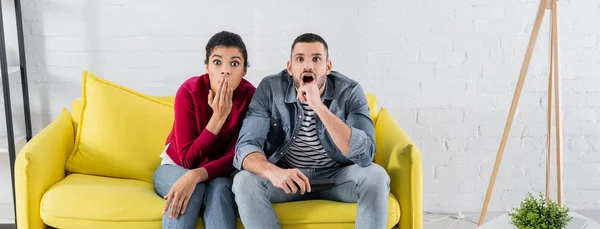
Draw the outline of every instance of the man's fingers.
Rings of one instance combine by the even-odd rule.
[[[300,187],[300,192],[302,195],[304,194],[306,190],[306,186],[304,181],[296,174],[292,175],[292,177],[293,181],[298,185],[296,186]]]
[[[298,92],[297,99],[302,102],[305,103],[306,101],[305,92],[301,89],[299,89]]]
[[[295,194],[297,191],[297,187],[293,180],[292,179],[288,179],[287,178],[286,183],[289,187],[291,192],[289,193],[291,194]]]
[[[285,181],[279,184],[281,185],[278,187],[284,190],[286,194],[290,194],[291,192],[290,188],[286,182]]]
[[[307,89],[308,89],[305,85],[304,88],[303,86],[299,92],[300,97],[302,102],[305,103],[307,102]]]
[[[313,83],[312,83],[308,85],[310,89],[312,89],[311,91],[315,92],[319,91],[319,90],[318,86],[316,82],[315,82]]]
[[[311,192],[311,188],[309,179],[301,172],[298,169],[297,171],[298,177],[304,181],[306,190],[308,191],[306,192]]]

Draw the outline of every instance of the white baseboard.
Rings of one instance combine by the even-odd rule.
[[[10,172],[10,168],[8,151],[8,147],[4,147],[0,147],[0,224],[14,224],[14,212],[12,194],[12,190]],[[27,142],[24,136],[16,136],[15,139],[16,139],[15,148],[17,154],[24,147]],[[6,146],[6,138],[0,139],[5,142],[1,146]]]
[[[0,203],[0,224],[14,224],[15,222],[14,215],[14,211],[13,204],[11,203]]]
[[[0,203],[13,203],[12,190],[10,172],[9,166],[7,160],[8,162],[8,159],[4,159],[2,160],[7,162],[0,162]],[[1,213],[0,217],[2,217]]]

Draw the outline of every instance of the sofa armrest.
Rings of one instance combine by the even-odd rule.
[[[40,202],[45,192],[52,186],[65,178],[65,164],[69,156],[72,152],[74,144],[74,131],[72,119],[68,110],[64,109],[59,116],[51,123],[29,141],[18,154],[15,163],[15,184],[17,216],[17,225],[21,228],[27,228],[32,229],[47,228],[40,217]]]
[[[388,162],[387,171],[390,177],[391,181],[390,185],[391,191],[397,198],[399,202],[401,210],[401,216],[399,224],[400,229],[422,229],[423,218],[422,199],[422,167],[421,154],[416,146],[410,144],[405,146],[397,145],[392,152]]]
[[[400,207],[400,229],[422,229],[423,220],[422,197],[422,170],[421,153],[415,144],[406,133],[385,108],[381,108],[375,127],[376,139],[376,147],[375,162],[383,167],[388,173],[391,179],[390,188],[391,193],[398,199]]]

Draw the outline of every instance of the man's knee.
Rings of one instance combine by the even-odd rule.
[[[239,195],[255,191],[261,187],[262,186],[261,182],[262,178],[246,170],[243,170],[236,174],[233,180],[232,190],[235,195]]]
[[[367,187],[372,188],[378,188],[376,189],[382,188],[389,189],[390,179],[390,178],[386,171],[380,166],[376,164],[372,164],[368,166],[363,168],[364,170],[363,182]]]

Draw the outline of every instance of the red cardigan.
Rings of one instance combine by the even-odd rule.
[[[209,179],[230,174],[234,171],[233,161],[237,139],[242,123],[255,90],[252,84],[243,79],[233,94],[231,111],[219,133],[215,135],[205,129],[213,113],[212,109],[208,104],[209,80],[208,74],[192,77],[184,82],[176,94],[174,108],[175,115],[173,128],[168,137],[166,143],[171,143],[165,152],[177,164],[187,169],[191,169],[203,167],[207,170]]]

